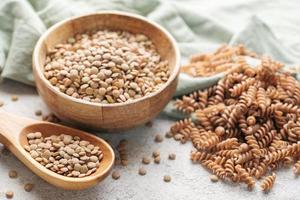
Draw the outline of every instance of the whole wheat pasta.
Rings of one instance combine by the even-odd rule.
[[[297,161],[294,166],[294,172],[297,176],[298,175],[300,174],[300,161]]]
[[[244,47],[233,47],[223,46],[213,54],[196,55],[191,58],[191,63],[197,63],[197,67],[187,67],[182,70],[194,76],[206,75],[215,73],[214,68],[222,68],[230,63],[231,69],[227,72],[226,76],[215,85],[204,90],[200,90],[184,96],[176,101],[175,106],[181,111],[188,114],[188,118],[175,123],[171,128],[171,132],[174,138],[180,138],[182,142],[191,141],[195,149],[191,153],[191,160],[195,163],[200,163],[221,179],[228,181],[245,183],[251,190],[255,184],[255,179],[260,179],[267,174],[281,167],[289,166],[299,159],[300,151],[300,84],[296,79],[287,73],[279,71],[283,65],[267,57],[263,57],[259,65],[252,69],[240,55],[252,54],[246,51]],[[266,178],[261,187],[265,191],[271,188],[275,180],[275,174]],[[300,175],[300,161],[294,165],[294,172]],[[202,69],[205,65],[208,69]],[[192,74],[192,68],[196,74]]]
[[[261,187],[263,191],[267,191],[271,189],[273,186],[276,179],[276,175],[274,172],[272,175],[268,176],[262,181],[261,186]]]
[[[181,67],[181,72],[188,74],[195,77],[204,76],[209,76],[213,75],[217,73],[223,72],[235,67],[239,64],[244,63],[244,60],[241,58],[244,56],[256,57],[255,53],[248,50],[242,45],[238,45],[234,47],[226,46],[228,45],[223,45],[221,48],[217,49],[214,53],[210,53],[194,55],[190,57],[190,62],[187,64]]]

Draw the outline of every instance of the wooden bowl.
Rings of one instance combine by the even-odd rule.
[[[179,51],[175,41],[171,35],[163,28],[157,24],[137,15],[120,12],[111,11],[111,12],[106,11],[72,18],[58,23],[53,26],[41,36],[35,47],[33,54],[33,70],[38,91],[40,95],[52,112],[64,121],[77,125],[91,129],[113,131],[128,129],[147,122],[159,114],[172,97],[175,92],[177,84],[180,65],[179,63],[180,57]],[[74,98],[56,90],[43,75],[44,65],[47,52],[51,50],[57,44],[66,42],[67,38],[76,34],[98,29],[124,30],[134,33],[142,33],[148,36],[154,43],[159,53],[163,60],[168,60],[171,73],[167,82],[157,91],[141,98],[129,102],[109,104],[94,103]]]

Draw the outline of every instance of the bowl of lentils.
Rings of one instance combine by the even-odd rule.
[[[161,26],[138,15],[121,12],[107,11],[72,18],[59,22],[48,29],[37,42],[33,54],[33,69],[38,92],[51,111],[60,119],[78,126],[91,129],[112,131],[125,130],[147,122],[159,114],[175,93],[178,80],[180,54],[174,38]]]

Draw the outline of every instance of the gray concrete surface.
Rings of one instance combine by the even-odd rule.
[[[173,121],[159,116],[153,123],[153,127],[149,128],[144,126],[139,127],[133,130],[117,134],[111,134],[97,133],[98,136],[109,139],[115,146],[120,139],[126,138],[129,142],[128,149],[129,155],[129,165],[125,167],[118,166],[114,168],[120,170],[122,177],[118,180],[113,180],[110,176],[105,180],[94,187],[83,191],[66,191],[55,187],[42,180],[28,169],[10,153],[0,155],[0,199],[5,199],[5,192],[8,190],[13,190],[15,195],[13,199],[22,200],[70,200],[74,199],[87,200],[125,200],[129,199],[136,200],[199,200],[216,199],[231,200],[240,199],[250,200],[254,199],[258,200],[267,199],[294,200],[299,199],[300,192],[299,188],[300,182],[293,174],[292,169],[282,170],[278,173],[278,178],[272,191],[267,194],[261,192],[258,183],[255,190],[251,192],[247,191],[245,185],[234,185],[220,182],[212,183],[209,179],[209,173],[199,165],[192,164],[189,159],[189,153],[192,145],[188,144],[183,145],[171,139],[166,139],[161,143],[154,143],[154,135],[159,133],[164,135]],[[24,116],[37,118],[34,114],[35,110],[42,109],[44,113],[48,112],[47,108],[37,94],[34,88],[26,86],[10,81],[6,81],[0,85],[0,99],[5,101],[5,106],[0,109]],[[144,166],[147,170],[147,175],[143,176],[139,176],[137,172],[141,164],[141,158],[145,155],[151,156],[152,150],[160,149],[162,161],[159,165],[152,163]],[[23,185],[28,182],[34,183],[35,187],[33,191],[29,193],[24,191]],[[17,179],[10,179],[7,172],[12,169],[18,170],[19,176]],[[10,99],[11,94],[17,94],[19,97],[19,101],[13,103]],[[173,162],[167,159],[169,153],[176,153],[177,157]],[[171,183],[164,183],[163,176],[167,174],[172,177]]]

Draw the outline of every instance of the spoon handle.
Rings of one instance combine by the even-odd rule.
[[[0,142],[4,144],[5,146],[9,147],[12,145],[16,146],[20,144],[19,141],[19,137],[22,131],[22,129],[31,124],[33,124],[36,122],[35,120],[21,117],[2,111],[0,111]]]

